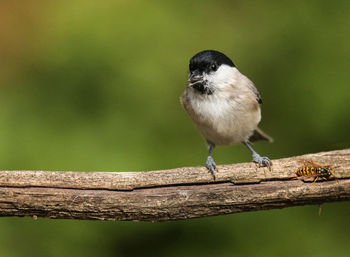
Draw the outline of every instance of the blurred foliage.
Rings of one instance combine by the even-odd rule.
[[[257,151],[272,158],[278,158],[301,154],[349,147],[350,49],[350,1],[205,1],[86,1],[71,1],[2,1],[0,8],[0,102],[0,157],[1,169],[26,169],[96,171],[164,169],[192,165],[203,165],[206,155],[204,142],[179,104],[179,98],[185,86],[189,58],[200,50],[217,49],[231,57],[240,70],[255,82],[264,100],[261,127],[275,138],[274,144],[256,143]],[[169,223],[144,223],[55,220],[20,218],[1,218],[0,256],[205,256],[349,256],[348,233],[350,226],[350,203],[324,204],[322,215],[318,217],[318,206],[312,206],[232,215]],[[250,153],[242,146],[216,148],[214,155],[218,164],[250,161]]]

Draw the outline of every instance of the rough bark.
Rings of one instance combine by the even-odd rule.
[[[169,170],[163,170],[143,172],[61,172],[39,171],[0,171],[0,216],[26,216],[71,219],[126,220],[145,221],[164,221],[195,218],[240,212],[262,210],[310,204],[320,204],[326,202],[350,200],[350,149],[346,149],[281,159],[273,161],[272,169],[258,167],[252,163],[244,163],[218,166],[215,180],[205,167],[188,167]],[[313,178],[301,177],[296,177],[296,171],[302,159],[312,159],[321,164],[333,164],[334,176],[331,180],[313,182]]]

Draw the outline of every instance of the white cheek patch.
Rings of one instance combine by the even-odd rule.
[[[237,74],[238,70],[234,67],[231,67],[227,65],[224,64],[219,67],[217,71],[209,73],[204,75],[204,79],[208,81],[209,86],[219,89],[224,87],[228,84],[234,84],[237,79]]]

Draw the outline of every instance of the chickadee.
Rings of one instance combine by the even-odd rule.
[[[261,119],[260,103],[262,105],[262,100],[258,91],[253,83],[245,75],[241,74],[232,61],[232,60],[222,53],[214,50],[206,50],[198,53],[190,59],[188,78],[188,84],[181,98],[181,103],[199,131],[206,141],[209,152],[205,165],[215,177],[216,164],[212,156],[212,151],[216,145],[231,145],[239,143],[243,143],[251,152],[253,161],[257,163],[261,166],[266,166],[270,167],[272,164],[268,157],[262,157],[250,146],[249,142],[260,140],[273,141],[270,137],[257,128],[257,126]]]

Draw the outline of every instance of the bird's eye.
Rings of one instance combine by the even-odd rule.
[[[217,69],[217,65],[216,64],[212,64],[210,68],[211,68],[212,71],[216,71]]]

